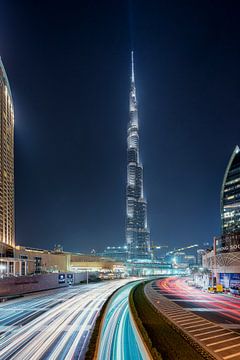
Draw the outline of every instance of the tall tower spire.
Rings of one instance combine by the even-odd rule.
[[[144,259],[149,259],[151,255],[150,250],[150,236],[147,221],[147,204],[143,194],[143,167],[140,163],[139,158],[139,139],[138,116],[134,68],[134,61],[133,50],[131,53],[131,80],[130,89],[129,110],[130,114],[129,119],[127,137],[127,171],[126,214],[126,242],[128,249],[129,259],[135,260]]]
[[[131,82],[133,83],[135,82],[134,71],[134,53],[135,52],[131,51]]]

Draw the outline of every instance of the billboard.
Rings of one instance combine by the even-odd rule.
[[[216,253],[223,253],[236,252],[240,251],[240,234],[228,234],[230,235],[225,235],[216,239]]]

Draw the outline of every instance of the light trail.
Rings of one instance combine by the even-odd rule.
[[[131,283],[120,289],[113,297],[106,310],[106,311],[100,336],[100,341],[97,359],[100,360],[145,360],[149,359],[134,326],[133,325],[131,320],[129,311],[128,298],[130,291],[137,283]]]
[[[211,353],[214,358],[225,360],[229,359],[240,360],[240,334],[236,331],[240,331],[240,300],[222,295],[218,294],[210,294],[188,286],[185,280],[175,277],[153,282],[146,285],[145,292],[152,304],[172,322],[201,346]]]
[[[129,280],[115,280],[97,284],[91,284],[87,286],[80,286],[54,293],[53,291],[44,296],[32,296],[21,301],[15,301],[6,305],[0,306],[0,322],[2,334],[0,337],[0,360],[10,360],[59,360],[84,359],[84,357],[91,332],[100,309],[106,300],[115,290],[129,282]]]
[[[202,291],[193,287],[189,287],[183,279],[174,277],[161,280],[157,281],[156,283],[163,295],[169,296],[174,302],[174,298],[178,298],[181,303],[181,298],[182,300],[189,303],[190,307],[194,304],[200,303],[203,310],[202,316],[207,317],[212,310],[215,314],[215,317],[219,317],[222,316],[230,321],[238,322],[240,326],[240,300],[232,297],[227,297],[223,295],[214,294],[210,294]],[[204,309],[209,310],[204,313]],[[220,320],[217,322],[225,322]],[[192,309],[194,312],[194,307]]]

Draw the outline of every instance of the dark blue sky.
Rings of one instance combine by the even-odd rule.
[[[240,5],[233,1],[160,1],[65,1],[25,1],[0,0],[0,52],[8,74],[14,98],[15,108],[16,218],[16,243],[43,248],[52,248],[55,243],[61,243],[66,250],[88,251],[93,248],[100,249],[109,244],[122,244],[124,239],[126,163],[126,129],[128,118],[128,104],[130,57],[131,46],[135,52],[135,67],[141,131],[141,151],[145,172],[145,191],[149,204],[149,220],[153,242],[173,246],[179,246],[211,240],[212,236],[220,233],[219,194],[226,165],[235,145],[240,143]]]

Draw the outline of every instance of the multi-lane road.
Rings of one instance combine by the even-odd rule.
[[[188,286],[186,282],[182,279],[176,278],[169,278],[157,281],[147,284],[145,291],[147,296],[154,306],[179,328],[196,342],[216,359],[223,360],[240,360],[240,299],[218,294],[210,294]]]
[[[118,290],[116,294],[113,297],[107,308],[100,336],[100,339],[98,355],[98,360],[147,360],[148,358],[137,332],[131,320],[128,305],[128,300],[129,292],[136,283],[131,283]]]
[[[136,283],[129,280],[118,280],[48,291],[27,296],[23,298],[0,304],[0,360],[63,360],[84,359],[89,339],[97,316],[104,302],[115,290],[119,289],[112,298],[107,307],[101,329],[98,353],[98,360],[148,360],[148,355],[131,318],[128,303],[129,292]],[[200,340],[209,342],[215,352],[219,354],[223,351],[224,359],[238,359],[240,355],[239,342],[234,332],[240,332],[240,300],[222,295],[210,294],[188,286],[183,278],[169,278],[155,281],[153,290],[189,312],[205,318],[206,324],[192,315],[191,324],[180,319],[181,325],[191,327],[191,332],[199,331]],[[170,311],[175,312],[174,319],[190,315],[185,314],[181,315],[179,311],[169,307]],[[224,326],[225,331],[213,326],[210,322]],[[207,326],[211,328],[209,331],[203,327]],[[198,325],[196,331],[194,320]],[[199,329],[201,324],[203,329]]]
[[[91,332],[100,309],[110,294],[117,289],[130,281],[128,280],[119,280],[95,284],[83,285],[71,288],[54,290],[29,296],[0,305],[0,360],[12,359],[23,360],[53,360],[84,359],[84,357]]]
[[[173,301],[182,307],[195,313],[209,320],[222,325],[227,328],[240,332],[240,298],[236,298],[229,296],[208,293],[187,285],[186,281],[182,278],[176,278],[174,277],[156,281],[156,284],[159,288],[160,291],[164,296]]]

